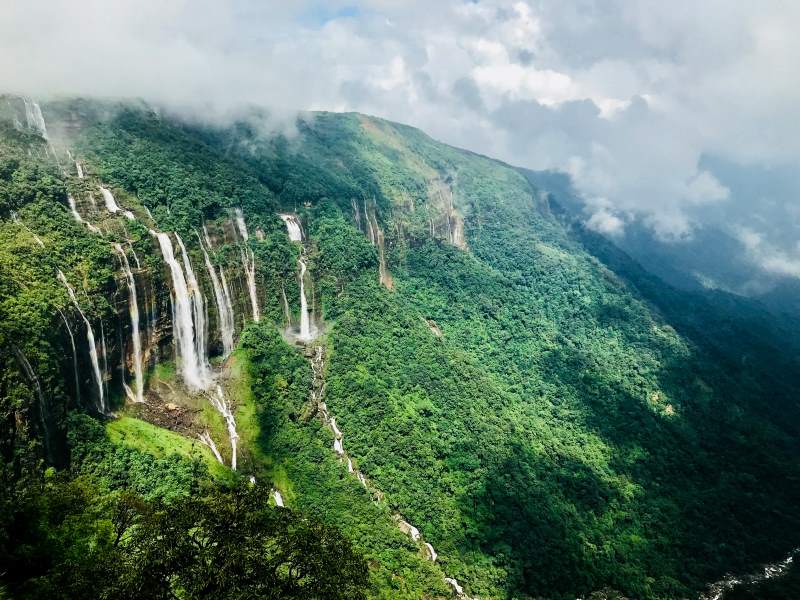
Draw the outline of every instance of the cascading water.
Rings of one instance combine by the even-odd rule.
[[[74,199],[71,195],[68,195],[68,204],[71,212],[74,218],[78,223],[86,225],[89,230],[95,233],[100,233],[100,230],[92,224],[82,218],[79,212],[78,212],[76,203]]]
[[[127,282],[129,294],[129,313],[131,321],[133,353],[133,368],[135,383],[135,393],[131,392],[130,388],[125,384],[126,391],[134,402],[144,402],[143,366],[142,361],[142,346],[139,322],[139,311],[135,279],[125,252],[120,244],[114,243],[113,245],[115,250],[120,257],[123,269]]]
[[[215,457],[220,464],[225,464],[220,453],[208,431],[205,431],[198,435],[199,440],[210,448]]]
[[[206,338],[206,333],[207,314],[205,308],[205,301],[200,287],[197,280],[184,244],[179,234],[175,232],[175,236],[181,251],[188,289],[192,297],[192,308],[194,320],[194,335],[195,351],[203,380],[210,381]]]
[[[324,421],[330,428],[334,435],[333,449],[340,458],[346,462],[348,473],[354,474],[363,487],[380,500],[382,496],[381,492],[371,489],[363,473],[355,469],[352,460],[344,449],[343,440],[343,434],[336,422],[336,418],[331,416],[324,400],[325,387],[324,380],[324,350],[322,346],[317,345],[311,357],[312,379],[310,399],[316,406]],[[394,518],[400,530],[406,534],[415,542],[422,545],[427,559],[433,562],[437,561],[438,555],[433,546],[423,539],[419,530],[395,512]],[[444,577],[445,582],[449,584],[459,598],[468,599],[460,584],[454,578]]]
[[[222,386],[216,385],[216,394],[212,394],[210,398],[212,405],[218,410],[225,420],[228,431],[231,448],[231,469],[235,471],[237,467],[237,445],[238,437],[235,420],[233,413],[221,387]]]
[[[99,358],[94,333],[90,323],[81,309],[74,290],[70,285],[60,268],[57,272],[57,276],[60,282],[64,285],[73,304],[83,319],[86,326],[88,347],[94,376],[97,387],[99,400],[98,408],[104,415],[107,411],[106,407],[103,380],[99,364]]]
[[[48,135],[44,118],[40,107],[38,103],[27,98],[23,98],[26,114],[27,127],[34,129],[46,140],[48,139]]]
[[[275,489],[273,489],[273,496],[275,503],[276,507],[284,507],[284,504],[282,496],[279,490]]]
[[[299,275],[300,305],[300,328],[298,339],[303,342],[307,342],[313,339],[310,316],[310,312],[305,291],[305,277],[307,270],[304,248],[298,259]],[[279,216],[285,223],[290,241],[302,244],[303,240],[302,228],[298,219],[295,215],[287,214],[280,214]]]
[[[158,233],[152,232],[156,235],[164,259],[170,271],[173,284],[172,289],[173,337],[175,341],[177,357],[184,382],[194,390],[205,389],[209,383],[206,371],[197,354],[194,338],[194,326],[192,318],[192,305],[185,277],[182,268],[174,257],[172,243],[167,233]]]
[[[255,263],[254,254],[247,244],[249,239],[249,236],[241,208],[235,208],[235,222],[238,230],[243,240],[244,244],[241,250],[241,258],[247,281],[250,298],[252,307],[253,319],[257,323],[260,319],[260,313],[258,304],[257,291],[255,279]]]
[[[84,172],[81,164],[77,161],[75,161],[75,165],[77,173],[77,175],[79,179],[83,179],[84,177]]]
[[[227,309],[226,309],[230,314],[233,320],[235,326],[235,314],[231,298],[232,297],[224,271],[223,267],[220,264],[219,271],[220,280],[222,284],[222,288],[224,295],[225,302]]]
[[[425,546],[428,552],[428,556],[431,561],[434,562],[437,560],[438,555],[431,544],[427,542],[424,542],[424,546]]]
[[[121,211],[128,220],[135,220],[134,214],[130,211],[121,209],[117,204],[113,195],[110,190],[103,186],[100,187],[106,208],[110,213],[114,214]]]
[[[302,341],[308,341],[312,339],[310,320],[309,309],[306,297],[304,281],[305,280],[306,266],[304,258],[302,254],[298,261],[300,269],[299,277],[300,281],[300,300],[301,304],[300,321],[300,330],[299,339]]]
[[[73,333],[64,313],[59,309],[57,309],[66,327],[70,339],[73,361],[73,369],[74,373],[76,401],[80,404],[80,386],[78,374],[78,366],[76,345]]]
[[[226,297],[225,291],[215,270],[212,264],[205,246],[202,239],[198,233],[198,238],[203,254],[206,267],[211,280],[218,312],[218,320],[220,335],[223,345],[223,354],[225,358],[232,353],[234,346],[234,336],[235,332],[234,317],[230,302]],[[210,239],[204,230],[207,246],[211,249]]]
[[[295,215],[287,214],[280,214],[279,217],[283,220],[286,225],[290,241],[295,242],[302,242],[303,240],[302,228],[298,219]]]
[[[699,600],[721,600],[727,592],[732,590],[737,586],[741,584],[755,585],[774,578],[778,578],[787,573],[794,561],[795,556],[800,552],[800,548],[794,548],[790,554],[778,562],[764,565],[757,571],[748,575],[740,576],[729,576],[709,586],[709,590],[706,594],[701,594]]]
[[[39,412],[43,433],[44,434],[42,438],[45,448],[48,457],[52,460],[52,455],[50,445],[50,435],[48,423],[49,408],[41,383],[32,366],[22,350],[16,344],[11,343],[12,351],[23,370],[26,376],[33,386],[36,391],[39,407]]]

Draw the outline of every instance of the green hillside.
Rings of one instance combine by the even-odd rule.
[[[25,542],[43,554],[51,527],[68,555],[95,538],[105,560],[117,559],[110,530],[70,531],[49,507],[26,510],[37,486],[49,486],[37,461],[57,467],[60,486],[83,485],[110,505],[127,493],[168,513],[178,505],[219,507],[220,494],[245,494],[244,513],[329,575],[293,597],[446,598],[455,593],[443,578],[455,578],[469,597],[491,598],[694,597],[713,580],[783,558],[800,540],[798,442],[798,345],[781,338],[797,331],[726,297],[677,291],[646,272],[611,244],[571,222],[522,172],[499,162],[438,143],[416,129],[357,114],[300,114],[294,135],[265,134],[266,116],[254,112],[225,127],[185,123],[138,106],[72,100],[44,104],[49,143],[1,114],[0,118],[0,376],[4,486],[0,558],[26,567],[0,576],[10,591],[30,598],[69,577],[20,554],[18,526],[40,512],[38,538]],[[148,314],[160,315],[149,364],[171,365],[169,281],[149,229],[180,234],[206,295],[211,357],[237,410],[242,477],[219,465],[206,447],[194,454],[198,431],[225,438],[224,422],[201,413],[188,423],[167,424],[157,413],[158,395],[181,385],[176,376],[152,384],[146,408],[125,400],[126,369],[108,376],[107,398],[117,418],[98,417],[87,354],[72,359],[59,310],[74,318],[76,342],[84,342],[83,326],[54,273],[59,268],[77,288],[89,320],[109,332],[109,361],[126,363],[127,297],[111,243],[129,244],[141,261]],[[211,284],[203,268],[202,227],[216,243],[210,261],[241,281],[242,257],[252,250],[261,320],[250,324],[246,285],[233,284],[238,351],[222,360]],[[284,334],[301,310],[296,265],[301,252],[306,257],[312,316],[320,336],[300,347]],[[332,449],[337,438],[309,391],[323,395],[361,484]],[[135,220],[91,208],[99,184],[109,187]],[[302,248],[289,242],[279,212],[297,214],[305,235]],[[242,208],[252,237],[233,243],[232,210]],[[401,516],[436,550],[437,560],[396,526]],[[104,232],[95,233],[69,215],[67,194],[79,201],[79,209]],[[269,505],[270,485],[280,490],[289,509],[281,522]],[[181,597],[202,597],[203,591],[184,582],[172,585]],[[177,481],[166,499],[154,481],[165,478]],[[78,413],[89,413],[109,423],[105,435],[95,420]],[[66,149],[87,172],[79,179]],[[313,371],[316,349],[324,359],[321,373]],[[175,414],[195,415],[190,399]],[[120,469],[120,460],[155,466]],[[131,537],[131,548],[140,551],[149,541]],[[22,365],[26,358],[36,372],[36,382]],[[245,474],[259,479],[251,490]]]

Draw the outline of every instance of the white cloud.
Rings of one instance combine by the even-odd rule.
[[[686,199],[695,204],[700,204],[725,200],[729,198],[730,194],[730,190],[720,183],[718,179],[712,174],[706,170],[701,170],[688,181],[686,189]]]
[[[9,0],[0,4],[0,81],[11,92],[139,96],[177,105],[196,104],[209,111],[249,102],[290,109],[358,110],[417,125],[439,139],[528,167],[569,169],[586,198],[606,198],[603,210],[588,208],[592,226],[612,232],[638,214],[665,239],[689,236],[701,209],[741,201],[702,160],[714,155],[743,167],[800,167],[800,89],[796,75],[800,46],[794,25],[800,21],[800,4],[769,0],[751,3],[722,0],[661,2],[654,0],[568,3],[555,0],[505,1],[417,0],[303,1],[123,0],[115,1]],[[774,199],[795,207],[796,196]]]

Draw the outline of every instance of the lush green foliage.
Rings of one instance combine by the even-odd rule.
[[[339,528],[371,562],[371,596],[386,598],[417,598],[426,593],[446,594],[442,573],[432,564],[416,555],[417,546],[393,524],[385,507],[376,505],[361,486],[332,455],[333,436],[321,424],[308,400],[311,371],[306,360],[286,344],[270,325],[251,325],[242,337],[241,345],[247,356],[250,382],[259,406],[260,440],[261,450],[272,459],[271,475],[280,485],[285,500],[303,512]]]
[[[55,309],[72,310],[53,273],[60,267],[75,286],[89,318],[115,324],[114,263],[108,240],[130,240],[156,287],[163,288],[162,261],[146,229],[142,206],[149,207],[160,230],[180,232],[195,266],[204,264],[196,236],[205,224],[215,241],[210,260],[240,281],[242,249],[230,224],[231,209],[245,208],[265,318],[242,333],[240,353],[250,390],[242,419],[252,472],[280,488],[288,505],[313,519],[310,523],[265,508],[267,490],[218,492],[204,488],[205,468],[182,444],[149,431],[121,447],[90,420],[73,421],[71,483],[58,477],[28,485],[18,506],[32,514],[34,542],[18,546],[46,566],[40,571],[22,570],[31,594],[106,577],[115,594],[143,576],[138,566],[115,554],[114,515],[132,510],[141,523],[119,539],[142,564],[160,555],[147,589],[164,591],[167,579],[185,595],[243,594],[235,580],[250,581],[250,568],[268,569],[298,542],[308,566],[341,561],[344,569],[288,589],[295,594],[363,593],[367,571],[332,526],[369,560],[368,595],[387,598],[447,595],[445,572],[481,596],[571,598],[598,592],[644,598],[686,597],[726,572],[749,571],[753,564],[779,558],[800,538],[798,449],[797,361],[796,329],[779,327],[756,307],[728,296],[677,292],[643,271],[609,243],[573,224],[511,167],[433,142],[419,131],[358,115],[305,115],[292,136],[262,135],[257,114],[225,129],[182,124],[134,107],[102,114],[81,103],[51,109],[82,120],[77,142],[90,178],[99,175],[140,219],[102,218],[107,237],[89,236],[64,208],[67,191],[87,204],[93,183],[59,174],[33,135],[7,129],[0,164],[0,349],[4,459],[13,466],[10,482],[32,462],[41,429],[63,427],[72,391],[66,341]],[[278,210],[296,210],[303,219],[315,315],[325,318],[326,400],[357,466],[386,497],[377,504],[333,455],[332,436],[308,401],[311,376],[307,358],[281,340],[284,291],[296,320],[298,246],[288,243]],[[203,576],[219,557],[186,533],[196,526],[214,536],[230,520],[236,524],[220,541],[233,561],[212,581]],[[440,554],[437,564],[425,560],[391,520],[395,511],[418,527]],[[379,286],[374,227],[381,227],[394,291]],[[22,354],[32,363],[47,395],[42,403],[20,363]],[[237,294],[237,331],[249,313],[246,292]],[[10,541],[19,529],[15,515],[3,529]],[[119,580],[108,576],[108,560],[121,565]],[[241,520],[230,512],[230,502],[241,502]],[[163,530],[164,537],[147,538],[149,528]],[[39,149],[29,157],[22,149],[32,143]],[[269,581],[278,591],[291,580]],[[183,451],[182,459],[160,449]]]

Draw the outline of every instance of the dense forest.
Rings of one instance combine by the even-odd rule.
[[[225,125],[187,121],[140,104],[65,99],[42,104],[40,123],[31,101],[5,96],[0,102],[0,396],[2,479],[0,494],[0,597],[141,597],[396,598],[695,598],[712,582],[785,558],[800,541],[797,393],[800,389],[798,326],[757,302],[722,292],[675,289],[645,270],[611,242],[585,229],[563,189],[532,173],[436,142],[416,129],[357,114],[299,114],[290,134],[270,130],[270,115],[254,110]],[[190,298],[188,347],[182,345],[179,275]],[[770,593],[792,597],[792,571]],[[728,597],[759,597],[745,585]],[[188,368],[189,351],[201,354],[195,373]]]

